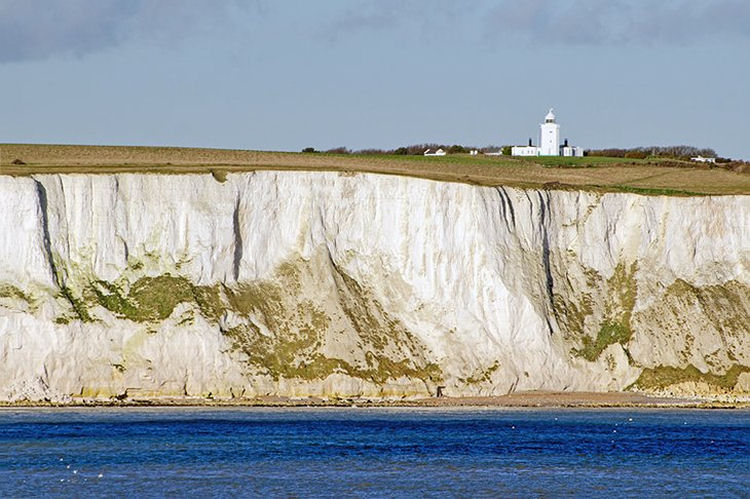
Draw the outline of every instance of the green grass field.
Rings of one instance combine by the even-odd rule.
[[[232,172],[264,170],[358,172],[398,175],[487,186],[507,186],[556,189],[578,189],[602,192],[628,192],[647,195],[695,195],[750,194],[750,175],[683,161],[654,159],[630,159],[595,157],[572,158],[557,157],[516,158],[501,156],[472,156],[465,154],[441,157],[274,152],[214,149],[153,147],[0,144],[0,174],[18,176],[48,173],[112,173],[133,172],[167,174],[212,173],[219,177]]]

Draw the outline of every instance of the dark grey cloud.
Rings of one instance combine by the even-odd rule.
[[[360,31],[408,29],[444,29],[444,36],[449,36],[451,24],[466,23],[469,34],[474,33],[476,38],[494,41],[521,39],[534,43],[548,44],[552,43],[594,45],[616,44],[687,43],[696,40],[719,36],[750,38],[750,0],[466,0],[462,2],[438,0],[391,0],[367,1],[351,2],[322,27],[324,36],[330,40],[338,40]]]
[[[149,37],[179,40],[196,32],[209,31],[229,22],[237,10],[257,9],[261,11],[265,4],[259,0],[243,2],[236,0],[213,2],[206,0],[0,0],[0,62],[8,62],[41,59],[62,54],[83,55],[112,47],[137,37]]]
[[[542,44],[620,45],[629,44],[680,43],[721,36],[750,39],[750,0],[461,0],[338,0],[321,4],[321,16],[304,20],[319,38],[334,44],[360,32],[420,33],[425,39],[447,40],[466,38],[495,44],[521,40]],[[83,55],[107,49],[138,38],[174,43],[199,33],[211,35],[230,29],[247,30],[247,26],[236,26],[239,21],[262,17],[283,4],[266,0],[0,0],[0,63],[40,59],[66,54]]]
[[[67,2],[48,2],[29,0],[5,0],[0,3],[0,61],[16,61],[40,58],[60,52],[70,52],[78,54],[89,52],[94,47],[107,47],[117,43],[122,36],[120,28],[124,20],[131,18],[138,9],[139,2],[119,2],[115,0],[105,0],[94,2],[75,0]]]
[[[496,36],[519,35],[533,42],[593,45],[614,44],[686,43],[715,36],[750,37],[750,3],[746,0],[512,0],[504,0],[488,11],[487,33]]]
[[[320,23],[317,30],[318,37],[334,43],[356,33],[367,31],[387,31],[406,30],[424,32],[451,29],[451,23],[465,21],[470,13],[485,10],[483,6],[484,0],[464,0],[460,2],[453,0],[380,0],[374,1],[360,0],[343,2],[344,6],[329,19]]]

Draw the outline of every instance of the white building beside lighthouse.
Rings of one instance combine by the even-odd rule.
[[[539,146],[534,146],[530,138],[528,146],[513,146],[511,152],[512,156],[565,156],[578,157],[583,156],[583,148],[575,146],[569,146],[566,138],[563,145],[560,144],[560,125],[556,122],[556,118],[552,108],[545,117],[544,122],[540,124]]]

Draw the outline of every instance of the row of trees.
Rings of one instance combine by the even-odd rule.
[[[687,159],[698,156],[709,157],[717,157],[715,150],[710,148],[699,148],[692,146],[682,145],[676,146],[658,146],[627,148],[612,148],[586,151],[588,156],[610,157],[643,159],[649,157],[657,157],[677,159]],[[717,161],[721,160],[728,161],[730,159],[722,158],[717,158]]]

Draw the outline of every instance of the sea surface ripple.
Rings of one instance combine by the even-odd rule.
[[[623,496],[747,496],[750,482],[750,410],[694,410],[636,409],[585,410],[325,408],[220,408],[14,409],[0,409],[0,497],[125,496],[304,496],[384,497],[604,495]]]

